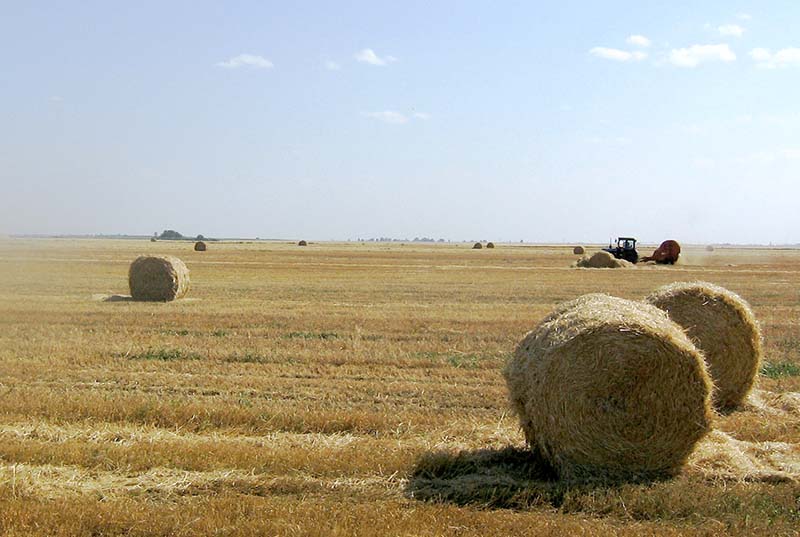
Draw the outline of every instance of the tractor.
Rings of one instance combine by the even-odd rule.
[[[623,259],[635,264],[640,259],[636,247],[636,239],[629,237],[619,237],[617,240],[617,246],[614,248],[610,242],[608,248],[602,250],[612,254],[616,259]]]

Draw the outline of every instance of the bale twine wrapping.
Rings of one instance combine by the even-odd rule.
[[[480,242],[476,242],[473,246],[472,248],[475,249],[482,249],[483,247],[481,243]]]
[[[493,242],[488,242],[486,246],[486,248],[490,248],[491,249],[495,248],[495,246]]]
[[[604,251],[598,251],[590,257],[585,256],[577,261],[576,266],[583,268],[632,268],[636,266],[627,260],[615,258],[611,253]]]
[[[704,354],[715,386],[713,397],[715,407],[721,410],[728,410],[739,406],[746,398],[753,386],[761,364],[762,356],[762,340],[758,323],[746,301],[729,290],[706,282],[677,282],[657,289],[646,298],[647,302],[667,312],[671,319],[681,326]]]
[[[307,241],[305,240],[301,240],[298,242],[298,246],[307,246]]]
[[[702,355],[678,326],[661,311],[646,304],[595,294],[582,297],[560,306],[522,340],[504,371],[512,406],[520,418],[522,428],[533,451],[551,463],[562,478],[569,479],[592,477],[632,479],[671,475],[680,469],[696,444],[709,431],[712,414],[710,403],[711,384]]]
[[[190,283],[188,269],[181,260],[173,256],[139,256],[131,265],[129,269],[129,284],[131,295],[134,300],[151,301],[170,301],[184,296],[188,291]]]
[[[573,253],[577,255],[583,255],[585,252],[585,250],[583,246],[575,246],[573,249]]]
[[[195,243],[194,248],[195,251],[206,251],[207,247],[205,243],[201,241],[199,241]]]

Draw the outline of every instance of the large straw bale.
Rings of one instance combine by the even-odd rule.
[[[204,243],[206,242],[199,241],[195,243],[194,248],[195,251],[206,251],[208,246]]]
[[[743,402],[754,385],[762,361],[762,339],[758,323],[746,301],[729,290],[706,282],[677,282],[657,289],[646,298],[647,302],[667,312],[671,319],[680,325],[704,354],[715,386],[713,397],[715,407],[721,410],[736,408]]]
[[[475,242],[472,248],[475,249],[482,249],[483,247],[483,245],[479,242]]]
[[[504,372],[513,408],[520,418],[522,428],[533,451],[551,463],[561,476],[567,479],[594,476],[605,478],[643,478],[674,474],[681,468],[697,442],[709,431],[712,414],[710,403],[711,384],[702,355],[678,326],[659,310],[646,304],[594,293],[560,306],[520,343]]]
[[[175,256],[139,256],[131,265],[129,269],[129,284],[131,295],[134,300],[151,301],[169,301],[183,297],[188,292],[190,283],[188,270],[185,264]]]
[[[577,255],[583,255],[585,252],[585,250],[583,246],[575,246],[573,249],[573,253]]]

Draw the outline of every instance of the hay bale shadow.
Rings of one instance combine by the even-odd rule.
[[[405,494],[407,498],[434,503],[446,503],[492,509],[507,509],[524,510],[539,506],[560,508],[572,498],[600,490],[615,489],[629,483],[654,482],[662,479],[636,480],[632,479],[623,481],[597,478],[578,481],[561,481],[552,467],[529,450],[517,447],[507,447],[502,449],[486,449],[459,452],[443,451],[425,453],[417,462],[406,485]]]
[[[439,503],[452,503],[460,506],[475,505],[493,508],[524,508],[540,504],[560,505],[563,500],[564,488],[559,482],[553,469],[526,449],[508,447],[501,449],[485,449],[461,452],[442,451],[425,453],[418,461],[408,482],[405,493],[407,497],[423,501]]]
[[[107,302],[130,302],[134,301],[133,297],[129,296],[121,295],[112,295],[108,297],[107,297],[102,301]]]

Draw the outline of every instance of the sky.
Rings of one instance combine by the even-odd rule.
[[[169,228],[190,235],[328,240],[380,237],[543,242],[603,242],[620,235],[655,243],[668,238],[690,243],[799,243],[800,235],[800,1],[552,2],[257,2],[229,1],[52,2],[0,0],[0,234],[149,234]]]

